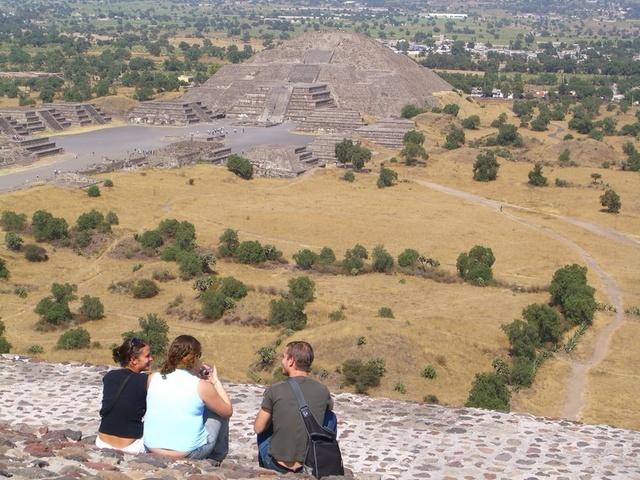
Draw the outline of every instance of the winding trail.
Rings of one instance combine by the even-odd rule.
[[[584,229],[592,233],[629,246],[640,248],[640,241],[616,230],[571,217],[546,213],[518,205],[501,202],[424,180],[414,180],[415,183],[430,189],[468,201],[475,204],[500,211],[510,219],[526,226],[558,241],[566,245],[580,255],[591,270],[597,274],[602,283],[610,304],[614,306],[616,310],[615,318],[596,333],[593,351],[583,363],[569,358],[569,362],[571,366],[571,375],[568,381],[566,394],[562,412],[563,417],[573,420],[578,420],[585,404],[585,393],[588,374],[591,368],[601,363],[607,354],[613,334],[624,322],[624,307],[622,291],[614,278],[599,265],[592,255],[570,239],[548,227],[540,225],[528,219],[502,209],[506,206],[511,210],[537,214],[542,214]]]

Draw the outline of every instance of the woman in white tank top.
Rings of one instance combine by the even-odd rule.
[[[147,396],[147,409],[144,424],[144,444],[151,452],[174,458],[182,458],[187,457],[196,459],[209,458],[220,461],[225,457],[228,449],[228,419],[233,413],[231,402],[218,377],[216,367],[210,368],[201,363],[201,343],[195,338],[188,335],[180,335],[172,342],[165,362],[160,373],[153,373],[150,379]]]

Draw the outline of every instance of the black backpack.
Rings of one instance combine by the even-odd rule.
[[[336,433],[323,427],[315,418],[309,408],[299,385],[292,377],[288,381],[297,399],[300,409],[300,413],[308,435],[308,441],[307,450],[304,463],[305,471],[317,478],[320,478],[333,475],[344,475],[344,471],[340,449],[336,437]]]

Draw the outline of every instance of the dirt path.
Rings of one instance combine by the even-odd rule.
[[[615,319],[597,332],[593,350],[585,361],[581,362],[568,358],[571,368],[571,375],[568,381],[562,416],[572,420],[579,420],[581,412],[585,404],[585,393],[588,373],[590,369],[603,361],[608,351],[613,334],[624,322],[624,308],[622,292],[615,279],[599,265],[592,255],[570,239],[548,227],[539,225],[531,220],[515,215],[511,210],[535,213],[544,213],[528,208],[497,201],[427,181],[415,180],[417,184],[470,202],[479,205],[501,211],[504,215],[510,219],[542,233],[566,245],[578,253],[593,272],[597,274],[603,285],[610,304],[616,308]],[[618,242],[640,248],[640,242],[618,231],[570,217],[559,215],[549,215],[554,218],[582,228],[590,232]],[[503,208],[508,206],[509,210]]]

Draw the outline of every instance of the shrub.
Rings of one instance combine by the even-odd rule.
[[[239,245],[239,241],[237,231],[230,229],[226,229],[220,237],[219,240],[219,245],[218,252],[220,256],[225,257],[229,257],[234,255]]]
[[[421,375],[423,378],[430,379],[435,379],[437,376],[437,372],[434,366],[432,365],[428,365],[421,371]]]
[[[473,166],[473,180],[485,182],[496,180],[499,167],[500,166],[495,157],[495,154],[491,151],[486,151],[477,155],[476,160]]]
[[[40,345],[36,344],[29,346],[26,351],[28,354],[33,355],[44,353],[44,348]]]
[[[355,181],[355,174],[351,171],[346,171],[342,177],[340,177],[341,179],[350,183],[351,183]]]
[[[556,178],[555,181],[555,186],[561,188],[566,188],[570,186],[570,182],[569,181],[558,178]]]
[[[48,212],[44,210],[37,210],[32,217],[32,232],[36,241],[48,241],[66,238],[68,235],[68,223],[62,218],[56,218]]]
[[[182,279],[190,279],[202,273],[202,260],[195,252],[191,251],[180,250],[177,255],[176,261],[178,263]]]
[[[414,117],[420,114],[425,112],[426,110],[422,108],[420,108],[412,104],[408,104],[404,106],[403,106],[401,110],[401,117],[409,119]]]
[[[105,179],[103,183],[104,187],[109,187],[109,188],[114,186],[114,184],[112,180],[110,179]]]
[[[268,369],[272,367],[275,361],[277,354],[276,349],[272,346],[266,346],[258,349],[257,353],[259,358],[257,364],[257,368],[263,370]]]
[[[517,131],[517,126],[510,124],[504,124],[500,126],[498,133],[496,137],[496,143],[503,146],[510,145],[516,147],[521,147],[523,144],[522,138]]]
[[[320,252],[317,259],[318,263],[322,265],[330,265],[335,263],[336,259],[335,253],[331,248],[327,247],[323,247]]]
[[[594,297],[594,289],[588,285],[586,277],[587,269],[576,264],[565,266],[555,272],[552,279],[549,289],[551,296],[551,304],[560,306],[567,319],[577,324],[583,323],[588,324],[592,322],[596,307],[596,303]]]
[[[607,189],[604,193],[600,198],[601,205],[605,208],[607,213],[618,213],[621,207],[621,201],[619,195],[615,191],[611,189]]]
[[[137,239],[143,247],[147,248],[156,249],[163,245],[164,241],[159,231],[155,230],[147,230],[142,233]]]
[[[470,129],[474,130],[479,128],[480,124],[480,117],[477,115],[471,115],[463,120],[462,122],[462,126],[466,129]]]
[[[118,225],[119,223],[119,219],[116,213],[112,211],[109,211],[106,216],[105,219],[106,223],[110,225]]]
[[[9,353],[12,347],[12,346],[4,336],[0,336],[0,354],[4,354]]]
[[[403,138],[403,144],[407,145],[408,144],[413,143],[411,144],[423,145],[425,140],[425,136],[422,132],[415,130],[411,130],[406,132]]]
[[[456,266],[460,277],[466,280],[479,285],[485,285],[493,279],[491,267],[496,260],[490,248],[476,245],[468,253],[461,253],[457,259]]]
[[[398,392],[402,394],[406,394],[407,390],[406,391],[406,386],[401,382],[397,382],[394,387],[394,391]]]
[[[400,154],[405,160],[405,164],[408,166],[412,166],[416,165],[420,161],[426,161],[429,157],[422,145],[414,143],[406,143]]]
[[[398,257],[398,265],[401,267],[409,267],[415,265],[420,255],[418,251],[408,248],[403,251]]]
[[[459,148],[466,142],[465,135],[463,130],[458,128],[453,128],[451,132],[447,135],[445,139],[445,143],[444,148],[451,150]]]
[[[379,245],[374,248],[372,255],[372,267],[375,272],[384,273],[390,272],[393,268],[394,264],[394,260],[392,256],[388,253],[382,245]]]
[[[140,299],[147,298],[151,298],[155,296],[159,293],[159,287],[153,280],[149,279],[139,279],[135,284],[132,289],[133,297]]]
[[[510,399],[511,395],[504,380],[495,373],[481,373],[476,375],[467,401],[465,406],[469,407],[489,409],[501,411],[509,411],[510,407]]]
[[[226,163],[227,169],[236,175],[246,180],[250,180],[253,176],[253,166],[249,160],[236,154],[231,154],[228,158]]]
[[[528,183],[533,186],[547,186],[549,180],[543,175],[542,171],[542,167],[540,164],[536,164],[532,170],[528,174]]]
[[[296,301],[282,298],[284,299],[272,300],[270,303],[269,324],[273,326],[281,326],[295,331],[303,329],[306,325],[307,321],[307,317],[303,310],[302,305]]]
[[[506,114],[507,113],[502,112],[493,122],[492,120],[491,127],[494,128],[500,128],[500,126],[506,123],[508,118]]]
[[[510,384],[519,386],[528,387],[532,385],[535,374],[535,365],[533,360],[525,357],[516,357],[513,364],[509,380]]]
[[[81,298],[81,305],[79,309],[79,313],[85,318],[89,320],[95,320],[100,319],[104,317],[104,307],[102,303],[98,297],[93,297],[86,295]]]
[[[429,394],[423,397],[423,402],[429,404],[439,404],[439,400],[437,396],[432,394]]]
[[[349,359],[342,364],[342,373],[344,377],[344,381],[345,385],[354,385],[356,392],[362,394],[367,393],[369,388],[379,386],[381,377],[385,374],[385,364],[384,360],[380,358],[376,358],[364,363],[359,359]]]
[[[560,317],[556,311],[547,305],[541,304],[531,304],[524,309],[522,313],[524,319],[535,328],[540,342],[548,342],[557,343],[562,333]]]
[[[271,261],[275,261],[279,260],[282,256],[282,251],[278,250],[275,245],[265,244],[263,248],[265,254],[266,260]]]
[[[363,259],[352,250],[347,250],[342,265],[347,274],[356,275],[360,273],[364,267]]]
[[[72,319],[72,315],[68,305],[69,302],[77,299],[74,293],[77,289],[77,285],[67,283],[63,284],[53,283],[50,296],[45,297],[39,301],[34,310],[34,312],[41,316],[42,326],[58,326],[63,325]]]
[[[81,214],[78,218],[76,222],[77,227],[79,231],[96,229],[97,227],[105,221],[104,215],[98,211],[94,209],[90,210],[92,211]]]
[[[448,114],[454,116],[454,117],[458,115],[459,110],[459,106],[456,104],[447,104],[442,108],[443,113]]]
[[[91,185],[86,190],[89,197],[99,197],[101,193],[99,187],[96,185]]]
[[[395,318],[392,309],[388,307],[380,307],[378,311],[378,316],[382,318]]]
[[[312,268],[314,264],[318,259],[318,255],[312,251],[308,249],[302,249],[292,256],[298,267],[304,270],[308,270]]]
[[[67,350],[89,348],[91,344],[91,340],[89,332],[81,327],[68,330],[60,336],[57,342],[57,348]]]
[[[162,282],[166,282],[175,279],[175,275],[174,275],[168,270],[164,269],[162,270],[155,270],[152,275],[153,280],[159,281]]]
[[[536,348],[540,343],[539,335],[536,326],[520,320],[514,320],[513,322],[502,327],[509,340],[510,346],[510,354],[516,357],[524,357],[533,360],[536,355]]]
[[[211,276],[207,276],[196,279],[193,284],[193,289],[199,292],[204,292],[211,288],[215,283],[216,285],[216,280]]]
[[[8,279],[10,275],[10,273],[6,265],[6,261],[5,260],[0,258],[0,279]]]
[[[333,311],[328,314],[328,318],[332,321],[340,321],[345,319],[346,317],[344,313],[345,309],[346,311],[346,306],[345,308],[343,304],[339,309]]]
[[[335,145],[335,152],[338,163],[351,163],[354,168],[358,170],[362,169],[365,163],[371,159],[371,151],[364,147],[363,147],[358,143],[354,144],[352,140],[344,139]]]
[[[7,232],[5,236],[5,243],[8,249],[14,251],[20,251],[22,247],[23,240],[20,236],[13,232]]]
[[[220,284],[217,290],[222,293],[225,297],[229,297],[238,300],[246,296],[248,291],[246,285],[242,282],[238,280],[233,277],[226,277],[221,279]]]
[[[562,165],[568,165],[570,162],[570,153],[569,149],[565,149],[559,156],[558,158],[558,162]]]
[[[140,331],[129,331],[122,334],[123,339],[135,337],[142,339],[149,345],[152,355],[157,356],[161,356],[165,354],[167,350],[169,342],[168,335],[169,327],[165,320],[159,317],[155,314],[147,314],[146,318],[141,316],[138,320]]]
[[[78,232],[75,236],[75,246],[80,249],[88,247],[90,245],[92,238],[91,232],[84,230]]]
[[[382,167],[380,171],[377,183],[378,188],[383,188],[392,186],[397,179],[399,175],[394,170]]]
[[[245,264],[258,264],[266,261],[266,256],[263,246],[257,241],[244,241],[239,244],[236,252],[236,256],[239,262]]]
[[[575,137],[571,134],[569,133],[567,134],[563,137],[564,142],[565,141],[573,140],[574,138]]]
[[[292,278],[288,281],[289,293],[294,300],[303,304],[307,303],[313,300],[315,288],[315,284],[312,280],[305,276]]]
[[[18,214],[13,211],[3,211],[0,217],[0,226],[2,226],[5,231],[10,232],[21,232],[25,230],[27,217],[25,214]]]
[[[210,320],[216,320],[222,317],[225,311],[231,306],[223,292],[208,290],[201,294],[199,298],[202,305],[202,313],[204,317]]]

